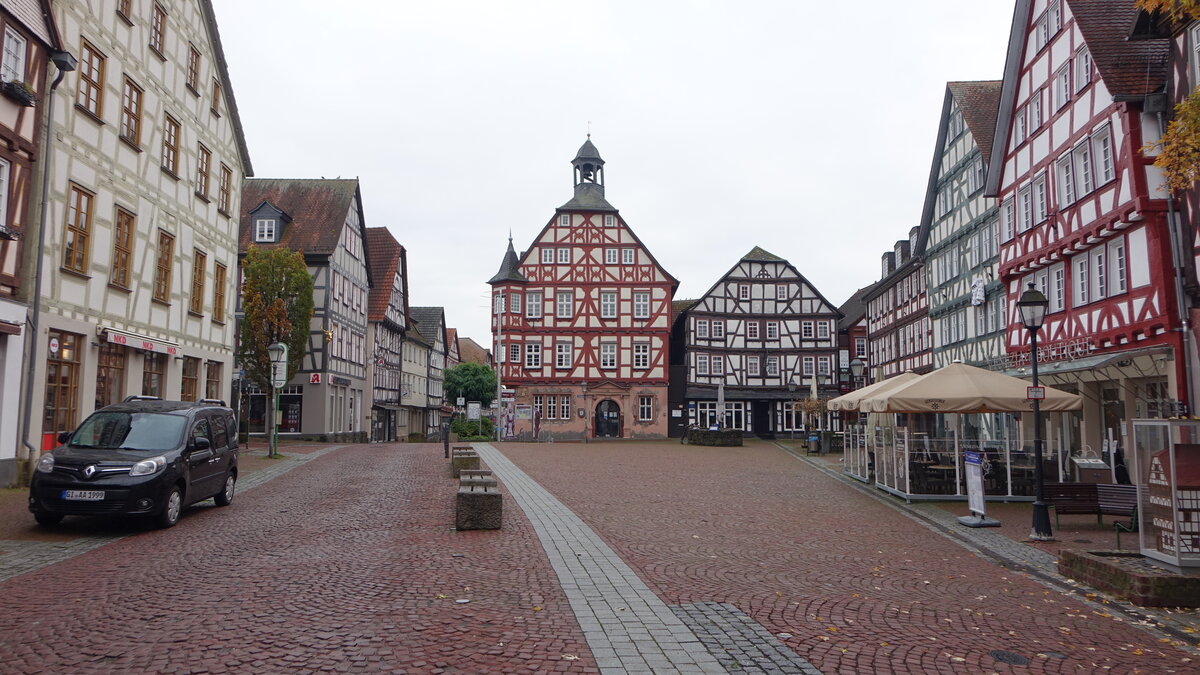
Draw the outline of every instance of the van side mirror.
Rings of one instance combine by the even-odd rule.
[[[211,442],[209,438],[205,437],[194,437],[192,440],[192,450],[199,451],[207,450],[211,448]]]
[[[66,444],[71,436],[71,432],[67,431],[58,433],[57,440],[59,444]]]

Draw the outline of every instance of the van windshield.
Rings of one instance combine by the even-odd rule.
[[[71,446],[89,448],[109,448],[152,452],[170,450],[179,446],[186,421],[185,416],[155,413],[98,412],[85,420],[69,441]]]

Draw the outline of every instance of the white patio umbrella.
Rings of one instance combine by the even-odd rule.
[[[1032,403],[1028,398],[1029,381],[961,363],[953,363],[899,387],[869,395],[860,401],[859,409],[864,412],[915,413],[986,413],[1031,411]],[[1083,401],[1081,396],[1045,386],[1045,396],[1040,405],[1042,413],[1082,409]]]
[[[832,399],[827,402],[827,408],[832,411],[847,411],[860,410],[860,403],[863,399],[887,392],[921,377],[913,372],[909,371],[892,378],[880,381]]]

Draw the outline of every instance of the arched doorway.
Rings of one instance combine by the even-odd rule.
[[[619,438],[621,434],[621,418],[619,405],[610,399],[605,399],[596,406],[595,423],[595,437],[600,438]]]

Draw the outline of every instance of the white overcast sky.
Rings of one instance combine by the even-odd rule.
[[[444,305],[449,325],[489,347],[487,281],[499,267],[510,230],[519,253],[572,195],[571,160],[589,131],[606,164],[606,196],[669,273],[681,281],[675,298],[697,298],[754,245],[788,259],[835,306],[879,278],[880,256],[919,222],[946,81],[1001,79],[1013,3],[1000,0],[864,0],[853,3],[801,0],[569,2],[406,0],[213,0],[255,175],[275,178],[360,177],[367,226],[387,226],[408,251],[411,305]]]

